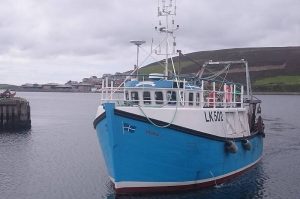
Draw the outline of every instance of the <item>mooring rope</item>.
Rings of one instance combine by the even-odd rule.
[[[178,107],[178,103],[179,103],[177,100],[176,104],[176,108],[172,118],[170,122],[168,122],[168,124],[160,126],[160,125],[154,123],[147,115],[143,110],[139,104],[138,106],[139,108],[142,113],[147,119],[151,124],[159,128],[166,128],[173,124],[174,121],[177,113]]]

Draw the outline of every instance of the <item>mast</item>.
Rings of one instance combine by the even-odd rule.
[[[155,27],[156,30],[165,35],[164,41],[165,45],[164,47],[165,49],[165,53],[161,53],[161,48],[160,48],[158,53],[156,52],[157,55],[165,55],[165,69],[164,74],[166,79],[167,79],[168,73],[168,67],[169,63],[168,58],[169,60],[170,56],[175,55],[176,40],[175,42],[176,37],[174,36],[174,32],[179,29],[179,25],[178,24],[175,28],[175,23],[174,18],[176,15],[176,1],[172,0],[158,0],[158,9],[159,27]],[[169,39],[172,38],[173,40],[173,46],[171,50],[169,44],[170,43]],[[164,18],[164,20],[160,19]]]
[[[129,42],[137,46],[137,53],[136,64],[134,68],[135,71],[136,69],[136,73],[138,77],[139,62],[139,49],[141,45],[145,43],[145,41],[141,40],[132,40]]]

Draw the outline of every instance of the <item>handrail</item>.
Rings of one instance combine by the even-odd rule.
[[[101,98],[101,103],[108,102],[117,102],[118,105],[131,106],[137,105],[144,106],[162,107],[167,106],[173,106],[177,104],[181,107],[191,107],[212,108],[216,108],[243,107],[243,101],[242,95],[232,92],[215,91],[207,90],[194,90],[174,89],[146,89],[144,88],[131,90],[127,88],[126,90],[120,90],[113,95],[106,95]],[[155,92],[162,92],[162,99],[154,99],[153,94],[154,96]],[[168,99],[167,92],[176,92],[176,99],[171,99],[171,96]],[[150,92],[150,99],[141,95],[146,91]],[[235,97],[228,101],[225,99],[227,94]],[[135,98],[131,96],[131,91],[140,96]],[[192,99],[190,99],[189,94],[192,93]],[[178,97],[182,93],[184,97]]]
[[[195,87],[190,85],[183,79],[183,85],[180,89],[177,84],[177,88],[165,88],[147,87],[143,86],[139,87],[114,87],[114,83],[115,82],[111,81],[109,86],[108,78],[104,81],[102,81],[101,98],[101,102],[115,102],[119,105],[130,106],[136,105],[143,106],[152,106],[156,107],[171,106],[175,104],[179,105],[178,107],[222,108],[235,107],[244,107],[244,88],[242,84],[241,86],[234,84],[221,84],[218,82],[214,82],[206,81],[202,80],[200,87]],[[144,92],[149,92],[146,97]],[[175,96],[171,95],[175,91]],[[158,94],[161,96],[156,96]],[[161,94],[157,93],[160,92]]]

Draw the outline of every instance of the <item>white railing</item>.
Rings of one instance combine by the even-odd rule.
[[[224,84],[218,85],[219,89],[215,89],[217,88],[216,82],[210,82],[202,81],[201,87],[192,89],[190,89],[184,85],[183,88],[166,88],[144,87],[114,87],[113,80],[108,85],[108,80],[102,82],[103,86],[101,90],[101,103],[112,102],[119,106],[138,106],[161,107],[169,106],[186,107],[213,108],[233,108],[244,107],[243,101],[244,93],[244,87],[241,85],[239,89],[237,89],[237,85],[233,84],[228,85]]]

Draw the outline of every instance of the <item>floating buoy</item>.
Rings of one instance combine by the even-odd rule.
[[[245,150],[250,150],[251,148],[251,142],[249,140],[245,139],[244,139],[242,140],[241,141],[242,145]]]
[[[236,143],[230,140],[229,140],[225,142],[225,148],[226,152],[232,153],[236,153],[238,150],[238,148],[236,144],[234,144]]]

